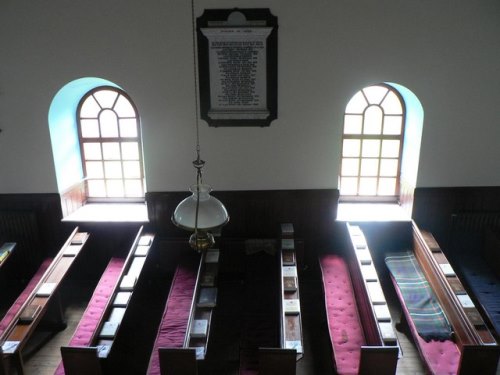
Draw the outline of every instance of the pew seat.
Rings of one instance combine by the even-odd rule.
[[[116,287],[126,259],[118,258],[112,258],[108,264],[99,281],[83,315],[68,345],[71,347],[86,347],[90,345],[92,338],[105,311],[111,297]],[[65,374],[63,362],[61,362],[55,372],[55,375],[60,375]]]
[[[320,257],[320,264],[324,289],[325,303],[329,333],[333,351],[333,358],[336,368],[338,374],[357,374],[359,371],[359,367],[361,356],[361,347],[366,344],[363,330],[357,310],[355,297],[350,278],[347,264],[341,257],[331,254]]]
[[[164,311],[154,344],[147,373],[156,375],[161,373],[159,353],[159,348],[183,348],[189,323],[192,304],[196,286],[199,262],[199,257],[188,256],[181,261],[177,267],[174,275]]]

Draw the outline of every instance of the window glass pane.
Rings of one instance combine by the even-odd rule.
[[[133,107],[129,101],[125,96],[121,95],[120,95],[115,105],[114,109],[117,114],[120,118],[127,117],[135,117],[136,115]]]
[[[379,187],[378,194],[381,195],[395,195],[396,191],[396,178],[380,178],[379,183]]]
[[[118,137],[118,126],[116,114],[110,110],[105,110],[101,112],[99,117],[101,132],[101,137]]]
[[[125,195],[128,197],[141,197],[143,196],[142,185],[141,180],[126,180],[125,183]]]
[[[361,115],[345,115],[344,130],[344,134],[361,134],[362,128],[362,124],[363,116]]]
[[[113,106],[118,95],[119,94],[115,91],[109,90],[100,90],[96,92],[95,91],[94,96],[103,109],[109,109],[113,108]]]
[[[359,159],[355,158],[344,158],[342,161],[342,168],[341,172],[342,176],[357,176],[359,172]]]
[[[359,194],[362,195],[376,195],[377,189],[377,178],[373,177],[361,177],[360,179]]]
[[[90,161],[86,162],[86,177],[91,178],[103,178],[104,176],[102,162],[98,161]]]
[[[364,139],[362,145],[362,156],[365,157],[379,157],[380,149],[380,140],[368,140]]]
[[[125,160],[137,160],[139,159],[139,155],[138,142],[123,142],[121,143],[122,149],[122,158]]]
[[[398,159],[382,159],[380,165],[380,176],[395,177],[397,176],[398,168]]]
[[[103,156],[105,160],[120,160],[120,152],[119,143],[117,142],[103,142],[102,145],[103,152]]]
[[[124,195],[123,181],[121,180],[107,180],[106,183],[108,197],[123,197]]]
[[[85,160],[100,160],[102,159],[100,143],[90,142],[86,142],[88,143],[83,143],[84,152]]]
[[[378,174],[378,163],[379,159],[362,159],[361,166],[361,171],[360,175],[363,176],[377,176]]]
[[[137,120],[135,119],[121,119],[119,120],[120,132],[120,137],[136,137],[138,136],[137,127]]]
[[[363,94],[360,90],[359,92],[354,95],[347,105],[346,109],[346,113],[349,114],[361,114],[365,111],[364,110],[368,103],[367,103]]]
[[[120,161],[109,161],[104,163],[105,167],[105,174],[106,178],[122,178],[122,174],[121,163]]]
[[[101,110],[100,106],[98,104],[95,100],[93,96],[88,96],[85,100],[82,105],[80,111],[80,117],[87,118],[97,118],[100,110]]]
[[[389,90],[385,87],[381,86],[373,86],[363,89],[363,90],[368,100],[369,104],[372,104],[379,105],[382,100],[388,91]]]
[[[394,158],[398,158],[399,156],[399,151],[400,141],[398,140],[383,140],[382,145],[382,157]]]
[[[140,165],[138,161],[124,161],[123,164],[123,169],[124,177],[127,178],[141,178],[141,174]]]
[[[343,142],[343,150],[342,152],[344,157],[358,157],[360,154],[360,150],[361,140],[357,139],[344,139]]]
[[[383,114],[380,108],[376,106],[371,106],[365,111],[364,123],[363,134],[381,134],[382,128],[382,120]]]
[[[340,189],[340,193],[343,195],[357,195],[357,182],[358,178],[354,177],[342,177],[341,180]]]
[[[396,94],[391,90],[381,104],[385,114],[402,114],[402,106],[400,101]]]
[[[97,120],[90,120],[82,119],[80,121],[82,136],[84,138],[96,138],[100,136],[99,131],[99,125]]]
[[[105,185],[103,180],[89,180],[87,181],[88,193],[89,197],[104,197],[106,196],[106,192]]]
[[[384,127],[383,134],[386,135],[399,135],[401,134],[402,124],[402,116],[385,116],[384,119]]]

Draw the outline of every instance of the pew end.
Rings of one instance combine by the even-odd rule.
[[[487,346],[483,345],[464,345],[462,348],[461,357],[458,374],[471,374],[475,373],[480,374],[496,374],[500,355],[500,347],[496,345]]]
[[[158,351],[159,356],[160,372],[163,375],[198,375],[196,357],[196,350],[193,348],[159,348]]]
[[[98,347],[63,347],[60,348],[65,372],[66,375],[89,375],[87,374],[101,375],[102,373],[100,362],[98,355]]]
[[[263,348],[259,348],[259,375],[296,375],[296,363],[297,353],[295,349],[271,348]]]
[[[361,353],[359,370],[359,374],[365,375],[390,374],[395,374],[396,370],[399,353],[399,346],[361,346]]]

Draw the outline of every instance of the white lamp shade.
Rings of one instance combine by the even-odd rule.
[[[211,230],[223,226],[230,220],[226,209],[222,203],[216,198],[210,195],[211,187],[205,184],[199,184],[199,199],[198,218],[197,229],[205,231]],[[195,231],[196,221],[197,189],[198,185],[194,185],[189,189],[193,194],[180,202],[176,208],[172,217],[173,223],[179,227],[191,231]]]

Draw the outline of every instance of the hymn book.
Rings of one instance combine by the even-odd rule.
[[[191,337],[198,338],[203,338],[207,336],[208,328],[208,320],[204,319],[196,319],[192,321],[191,330]]]
[[[285,313],[286,314],[290,314],[295,315],[300,313],[300,303],[299,299],[284,299],[283,302],[283,309]]]
[[[203,287],[201,288],[200,288],[197,305],[199,307],[215,307],[216,305],[217,293],[217,288],[213,287]]]

